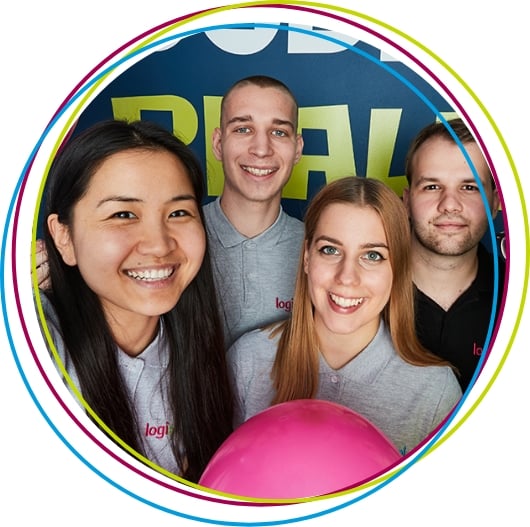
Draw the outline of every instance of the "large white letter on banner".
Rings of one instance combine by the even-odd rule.
[[[315,34],[300,33],[295,31],[289,31],[288,42],[288,54],[294,54],[317,53],[333,53],[343,51],[347,48],[323,38],[319,38],[315,36],[319,34],[326,35],[352,46],[360,40],[337,33],[333,31],[318,29],[314,29],[308,26],[296,26],[290,25],[290,27],[298,27],[310,30]]]
[[[248,55],[256,53],[267,47],[276,35],[277,30],[264,28],[250,29],[240,28],[242,29],[225,29],[205,32],[205,34],[210,41],[219,48],[228,53],[239,55]]]

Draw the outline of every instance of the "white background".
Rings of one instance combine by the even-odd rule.
[[[386,488],[343,511],[304,524],[325,525],[343,520],[378,525],[388,521],[409,526],[483,524],[521,525],[526,514],[529,465],[527,428],[529,355],[523,328],[499,377],[476,411],[443,447],[443,456],[431,455]],[[1,97],[2,191],[0,195],[2,225],[16,181],[31,151],[55,110],[78,82],[103,59],[126,42],[145,31],[187,12],[180,2],[118,2],[95,0],[77,3],[56,1],[4,3],[0,9],[2,68]],[[111,524],[200,525],[195,521],[180,519],[146,506],[113,488],[78,461],[52,432],[31,401],[12,360],[4,330],[0,335],[0,393],[2,425],[0,431],[2,500],[0,524],[9,525],[53,524],[57,526]],[[447,0],[442,4],[409,0],[373,0],[350,2],[334,0],[330,5],[350,8],[396,27],[436,53],[471,87],[495,121],[510,150],[524,186],[528,176],[528,94],[523,76],[527,69],[528,41],[524,3],[512,0],[475,2]],[[223,5],[201,0],[189,4],[188,10]]]

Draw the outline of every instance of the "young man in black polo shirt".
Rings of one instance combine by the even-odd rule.
[[[406,170],[409,188],[404,191],[403,199],[409,213],[412,231],[413,280],[416,286],[416,328],[420,339],[426,348],[449,361],[458,369],[461,387],[465,391],[473,377],[485,344],[492,315],[495,278],[492,256],[480,241],[488,230],[488,219],[485,204],[474,175],[473,166],[480,180],[492,217],[496,215],[499,205],[499,198],[489,167],[472,135],[459,118],[448,122],[468,154],[470,163],[449,131],[441,122],[425,127],[414,140],[407,155]],[[497,306],[501,301],[504,279],[504,262],[499,261]]]

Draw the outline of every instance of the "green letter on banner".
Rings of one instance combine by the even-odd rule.
[[[222,97],[214,96],[204,96],[203,101],[204,108],[205,132],[205,137],[207,185],[207,192],[208,196],[217,196],[222,193],[224,181],[224,176],[222,163],[215,158],[212,148],[212,137],[214,129],[219,126],[220,116],[220,110]]]
[[[181,97],[173,95],[159,95],[157,96],[144,96],[112,98],[111,101],[113,113],[115,119],[121,119],[129,121],[140,120],[142,111],[154,111],[171,112],[173,125],[173,133],[186,144],[190,144],[196,136],[198,128],[198,119],[196,111],[189,101]]]
[[[307,199],[308,175],[310,171],[320,171],[325,172],[327,182],[349,175],[355,175],[355,166],[351,130],[347,105],[336,105],[305,108],[299,108],[299,128],[325,130],[327,134],[328,148],[328,155],[302,155],[298,164],[294,168],[291,178],[284,189],[283,197],[303,200]]]

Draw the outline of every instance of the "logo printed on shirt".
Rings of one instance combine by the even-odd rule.
[[[280,309],[285,311],[286,312],[290,313],[292,311],[293,299],[294,298],[292,298],[288,300],[282,300],[277,297],[276,298],[276,309]]]
[[[152,425],[148,422],[146,423],[145,432],[145,437],[154,437],[158,439],[161,439],[173,433],[173,426],[167,422],[163,425]]]
[[[473,356],[480,356],[483,348],[478,346],[476,342],[474,342],[473,345]]]

